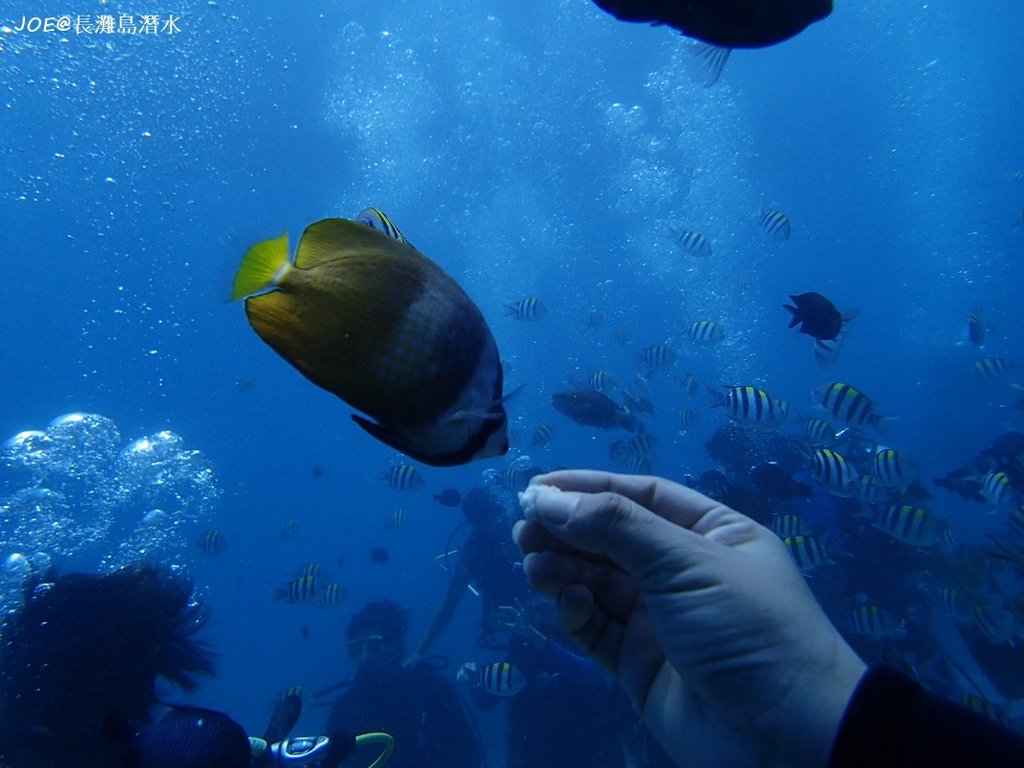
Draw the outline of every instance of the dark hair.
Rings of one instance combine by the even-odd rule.
[[[194,637],[208,619],[193,598],[192,581],[149,565],[134,565],[104,576],[80,574],[49,575],[26,584],[24,605],[6,618],[2,632],[3,647],[0,659],[0,761],[11,766],[108,766],[114,763],[105,733],[110,716],[145,721],[148,708],[156,702],[154,680],[161,675],[188,691],[197,687],[197,676],[213,674],[211,654],[206,645]]]
[[[351,640],[377,633],[389,644],[404,641],[408,628],[407,618],[401,608],[392,601],[387,599],[369,603],[352,617],[346,629],[346,637]]]
[[[488,490],[483,488],[473,488],[465,494],[462,501],[462,510],[467,522],[476,527],[486,526],[498,519],[504,514],[503,503]]]

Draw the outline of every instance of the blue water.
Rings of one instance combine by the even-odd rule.
[[[367,600],[389,596],[410,610],[413,637],[422,632],[447,582],[434,561],[461,515],[431,500],[444,487],[468,488],[513,462],[617,468],[607,455],[609,435],[576,426],[550,408],[550,394],[602,367],[629,385],[641,348],[669,340],[681,358],[649,385],[659,415],[648,426],[662,441],[654,471],[675,479],[713,467],[702,445],[725,419],[702,392],[690,399],[677,384],[683,372],[713,384],[757,384],[809,413],[815,386],[844,379],[869,394],[892,420],[887,442],[917,458],[930,478],[961,464],[1002,431],[1024,428],[1011,381],[1021,382],[1019,367],[997,382],[976,382],[971,364],[986,353],[1021,364],[1024,181],[1011,179],[1024,165],[1021,135],[1024,9],[1013,1],[915,3],[839,2],[833,16],[780,47],[733,54],[720,83],[707,90],[689,81],[685,46],[671,30],[619,23],[586,0],[417,3],[227,2],[94,6],[81,12],[177,15],[180,33],[135,36],[11,31],[23,18],[79,11],[26,0],[0,3],[0,215],[7,272],[0,294],[0,440],[72,412],[101,414],[118,425],[118,451],[136,439],[171,429],[215,474],[217,500],[188,507],[179,532],[146,555],[187,566],[214,617],[207,636],[221,655],[218,674],[194,698],[259,731],[278,692],[295,683],[314,690],[351,674],[341,640],[346,619]],[[369,204],[386,210],[413,243],[453,275],[483,309],[509,367],[508,387],[525,386],[509,406],[514,445],[509,456],[449,470],[420,467],[427,485],[411,495],[389,489],[378,476],[402,457],[362,433],[341,401],[309,384],[254,335],[240,306],[226,302],[232,275],[247,245],[327,216],[351,216]],[[833,370],[817,368],[809,339],[785,328],[787,295],[814,290],[859,313]],[[331,610],[271,601],[272,592],[309,561],[320,561],[350,596]],[[468,598],[437,650],[459,663],[475,656],[476,605]],[[62,552],[65,567],[94,570],[114,563],[123,533],[116,525],[105,539]],[[724,324],[728,338],[707,350],[672,337],[685,325],[707,317]],[[702,230],[713,242],[713,257],[688,257],[667,236],[667,226]],[[785,210],[794,228],[789,242],[772,241],[755,223],[762,204]],[[967,314],[977,304],[992,327],[984,353],[964,343]],[[542,299],[550,313],[537,323],[507,318],[505,305],[529,295]],[[932,510],[968,524],[981,507],[937,491]],[[190,542],[214,527],[231,543],[224,555],[204,558]],[[529,436],[544,421],[557,430],[550,447],[534,451]],[[680,436],[677,411],[687,406],[700,413],[696,426]],[[395,507],[406,507],[410,524],[392,532],[383,523]],[[324,713],[309,709],[299,730],[317,731]],[[367,554],[376,545],[389,549],[391,561],[379,566]],[[0,477],[5,498],[19,488],[14,471]],[[10,518],[0,536],[4,557],[13,544]],[[148,510],[145,499],[120,512],[127,520]],[[628,330],[630,345],[613,342],[615,324]],[[585,328],[594,308],[604,315],[599,330]],[[299,532],[286,542],[279,531],[291,519]]]

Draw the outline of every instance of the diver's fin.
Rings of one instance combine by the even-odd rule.
[[[694,41],[688,41],[691,56],[691,60],[687,69],[693,81],[707,88],[715,84],[718,80],[733,49],[714,46],[706,43]]]
[[[274,709],[262,739],[271,744],[282,741],[291,733],[298,721],[302,711],[301,696],[296,692],[289,692],[281,697]]]
[[[278,238],[261,241],[250,247],[246,253],[235,277],[231,299],[234,301],[271,287],[279,281],[282,268],[289,265],[288,237],[286,233]]]

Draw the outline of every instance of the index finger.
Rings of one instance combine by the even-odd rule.
[[[722,509],[724,505],[684,485],[653,476],[628,475],[592,470],[563,470],[537,476],[531,479],[531,485],[541,484],[555,487],[561,490],[588,493],[612,492],[622,496],[675,524],[690,529],[696,529],[701,519],[714,510]]]

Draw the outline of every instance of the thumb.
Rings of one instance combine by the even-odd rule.
[[[552,486],[532,485],[520,495],[526,519],[538,522],[548,531],[569,546],[586,553],[606,556],[620,568],[638,577],[650,571],[670,556],[678,568],[695,562],[706,552],[707,543],[702,536],[672,523],[620,494],[610,492],[588,493],[561,490]]]

